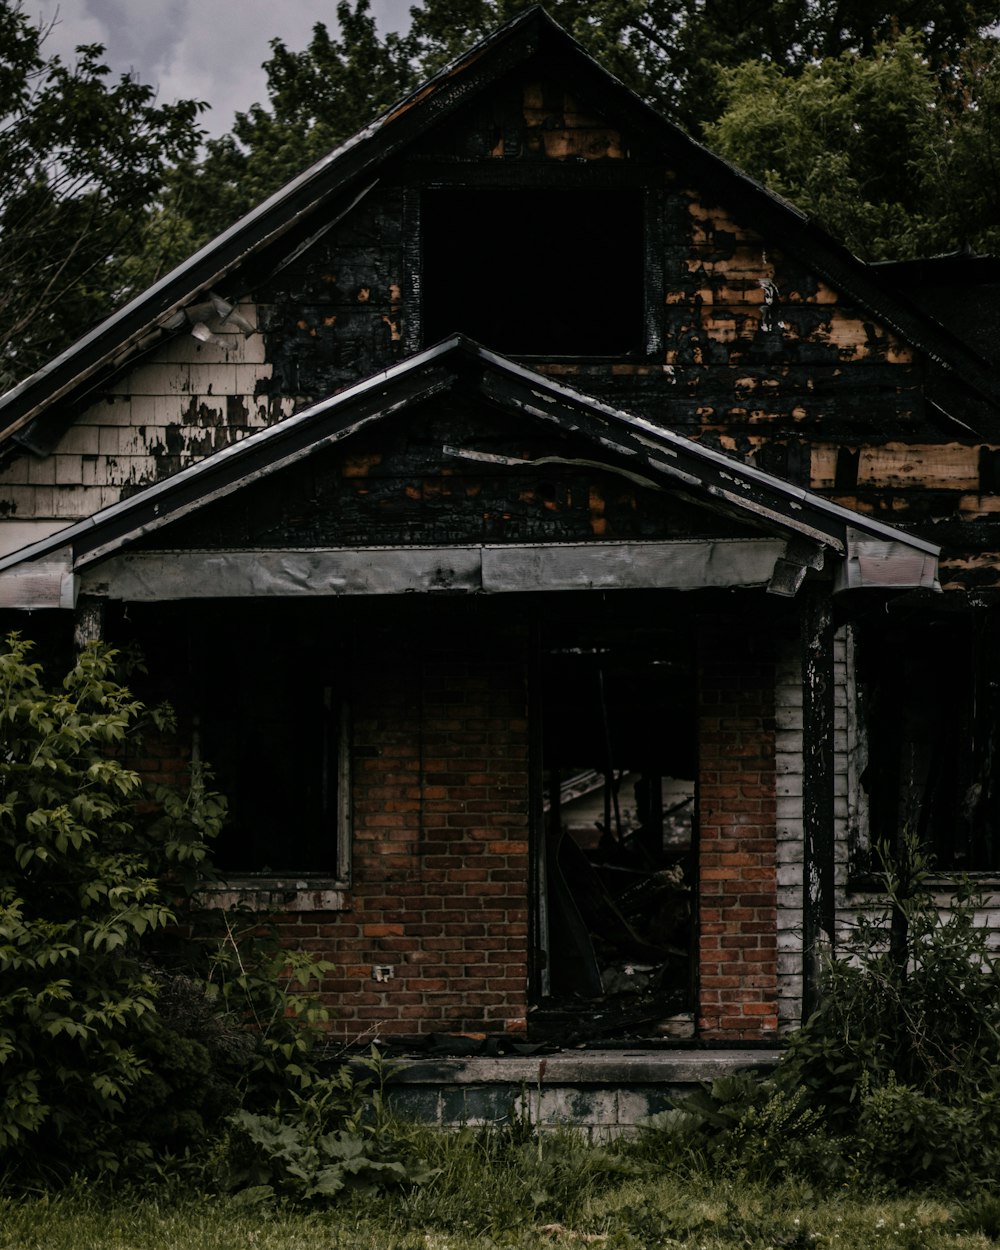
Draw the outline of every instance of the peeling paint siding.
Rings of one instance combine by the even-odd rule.
[[[785,1033],[797,1026],[801,1016],[803,952],[802,910],[803,852],[802,811],[802,706],[801,665],[798,647],[794,641],[787,641],[779,654],[776,667],[775,711],[776,724],[775,743],[778,797],[776,814],[778,887],[777,896],[777,923],[779,1030]]]
[[[918,362],[910,348],[771,242],[744,228],[728,211],[703,201],[695,190],[672,195],[664,229],[663,362],[671,371],[666,395],[672,425],[713,442],[722,431],[736,439],[745,455],[753,427],[765,426],[769,438],[834,435],[838,440],[854,434],[863,443],[879,430],[881,440],[904,431],[922,411]]]
[[[858,464],[858,486],[911,486],[923,489],[943,489],[957,491],[977,490],[979,485],[980,446],[946,443],[929,446],[888,443],[881,446],[862,448]]]
[[[837,931],[835,938],[839,950],[848,939],[858,915],[869,907],[870,896],[859,894],[848,889],[852,839],[859,837],[867,838],[867,799],[860,780],[867,759],[865,739],[860,726],[854,651],[855,645],[853,632],[847,627],[838,632],[838,673],[843,672],[843,707],[838,706],[837,728],[838,734],[838,753],[844,753],[846,788],[844,812],[839,814],[835,827],[835,867]]]
[[[581,110],[575,98],[569,92],[559,92],[555,99],[548,98],[555,94],[540,81],[525,83],[523,91],[523,117],[525,129],[525,146],[528,151],[552,160],[595,159],[620,159],[627,154],[621,132],[606,121]],[[504,156],[508,152],[505,136],[489,151],[492,156]]]
[[[1000,567],[1000,551],[994,550],[959,556],[947,554],[942,560],[940,567],[940,578],[943,591],[960,591],[973,588],[980,582],[992,587],[996,586]]]
[[[834,658],[834,804],[835,889],[842,889],[846,882],[846,865],[837,857],[836,847],[847,842],[851,787],[850,728],[848,688],[851,666],[848,661],[848,631],[846,626],[841,626],[836,633]]]
[[[132,490],[159,479],[289,415],[296,403],[292,396],[273,402],[256,394],[271,377],[272,367],[266,360],[263,336],[219,331],[227,346],[200,342],[189,335],[177,335],[115,381],[115,388],[90,405],[62,438],[54,453],[41,459],[25,453],[0,470],[0,507],[4,520],[77,519],[118,501]],[[256,307],[245,303],[238,311],[254,324]],[[0,520],[0,545],[4,545],[3,524]]]
[[[803,901],[804,857],[802,793],[803,789],[802,686],[801,658],[797,640],[787,642],[779,658],[776,677],[776,744],[778,783],[777,818],[778,856],[778,919],[779,1026],[782,1032],[794,1030],[801,1021],[803,986]],[[850,791],[848,739],[848,657],[846,629],[839,629],[835,641],[834,670],[834,779],[836,870],[838,924],[846,880],[846,843],[848,802]]]

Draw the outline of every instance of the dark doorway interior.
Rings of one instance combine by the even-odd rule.
[[[543,642],[540,660],[543,864],[540,857],[539,935],[544,954],[538,978],[535,1032],[544,1031],[547,1021],[565,1036],[568,1016],[577,1019],[570,1029],[587,1038],[633,1035],[684,1035],[690,1031],[696,819],[696,747],[695,674],[691,641],[681,629],[631,630],[579,630]]]

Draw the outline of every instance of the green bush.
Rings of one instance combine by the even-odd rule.
[[[325,1015],[313,1002],[310,984],[332,965],[309,953],[284,950],[257,916],[200,911],[191,938],[183,912],[211,871],[209,845],[226,817],[226,801],[210,789],[205,769],[194,769],[186,791],[146,785],[124,760],[146,729],[172,730],[170,709],[145,709],[120,679],[129,666],[121,654],[100,644],[85,649],[61,683],[51,685],[30,657],[31,644],[12,634],[0,656],[0,1175],[27,1184],[79,1173],[121,1172],[205,1154],[236,1112],[296,1106],[317,1079],[314,1027]]]
[[[994,1181],[1000,1162],[1000,965],[990,948],[988,932],[976,923],[977,900],[967,885],[960,886],[942,910],[927,889],[932,865],[909,836],[893,854],[880,850],[886,907],[880,913],[860,918],[843,953],[828,962],[820,1007],[790,1040],[784,1056],[769,1081],[739,1076],[716,1081],[648,1121],[639,1149],[679,1169],[704,1169],[719,1175],[762,1181],[790,1173],[812,1184],[934,1188],[962,1196]]]
[[[114,1164],[112,1128],[128,1095],[147,1069],[135,1046],[154,1014],[157,981],[140,956],[143,941],[174,919],[160,880],[173,876],[179,885],[206,857],[206,840],[220,825],[225,804],[196,785],[183,806],[139,820],[135,808],[143,793],[141,778],[120,760],[123,743],[150,719],[163,728],[167,713],[148,713],[117,678],[115,651],[96,646],[86,649],[59,686],[46,687],[40,665],[29,661],[30,644],[12,635],[0,657],[0,1046],[0,1152]]]
[[[264,1200],[278,1196],[297,1202],[327,1202],[348,1193],[370,1194],[382,1190],[423,1183],[434,1175],[424,1159],[415,1154],[405,1134],[398,1134],[382,1110],[382,1086],[386,1073],[379,1053],[373,1048],[369,1058],[342,1065],[335,1074],[312,1081],[308,1094],[291,1094],[291,1105],[280,1106],[269,1114],[242,1109],[233,1114],[219,1174],[224,1189],[241,1191],[247,1199]]]
[[[993,1178],[1000,1155],[1000,1123],[995,1113],[1000,1094],[1000,966],[989,945],[988,932],[974,920],[978,902],[967,882],[954,892],[947,908],[938,908],[927,886],[933,866],[912,837],[906,836],[894,852],[879,849],[886,906],[882,914],[860,919],[844,953],[828,963],[820,1007],[791,1040],[776,1077],[784,1089],[804,1087],[834,1133],[848,1135],[856,1140],[855,1164],[858,1174],[899,1185],[935,1185],[958,1193]]]
[[[988,932],[975,923],[977,901],[968,885],[956,890],[946,909],[938,909],[927,887],[932,865],[912,839],[906,837],[896,854],[880,851],[887,908],[881,915],[860,919],[842,955],[828,962],[820,1007],[792,1039],[780,1071],[785,1085],[805,1086],[837,1122],[853,1128],[860,1113],[862,1088],[873,1091],[894,1081],[952,1105],[973,1104],[992,1083],[1000,1058],[1000,966],[989,946]]]
[[[903,1183],[911,1187],[961,1193],[975,1187],[977,1178],[989,1179],[996,1176],[999,1140],[995,1126],[996,1098],[988,1098],[978,1108],[969,1101],[951,1103],[901,1084],[890,1078],[886,1084],[862,1096],[855,1143],[861,1172],[894,1184]]]
[[[803,1089],[787,1089],[775,1081],[747,1074],[719,1078],[676,1100],[674,1108],[651,1116],[641,1128],[640,1150],[670,1159],[681,1171],[699,1167],[716,1175],[762,1181],[793,1174],[828,1184],[843,1181],[846,1171],[843,1140],[832,1137],[824,1125],[824,1117]]]

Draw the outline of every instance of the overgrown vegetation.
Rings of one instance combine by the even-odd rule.
[[[307,993],[310,981],[328,966],[305,953],[281,951],[256,920],[211,914],[194,939],[186,939],[177,919],[201,879],[210,874],[209,845],[225,819],[226,803],[195,769],[187,793],[149,786],[125,762],[125,750],[144,734],[171,731],[170,709],[145,709],[122,681],[124,656],[101,645],[85,649],[62,681],[49,684],[27,641],[13,635],[0,655],[0,1167],[9,1180],[54,1180],[76,1172],[113,1173],[207,1148],[236,1109],[270,1107],[309,1087],[317,1075],[311,1056],[317,1012]]]
[[[792,1038],[772,1080],[720,1079],[649,1122],[646,1144],[710,1170],[760,1181],[792,1173],[813,1184],[971,1195],[992,1191],[1000,1165],[1000,963],[990,947],[988,931],[977,922],[977,899],[968,884],[959,886],[940,907],[929,889],[932,865],[914,838],[906,835],[897,848],[879,848],[885,910],[859,916],[846,950],[828,962],[821,1006]]]
[[[0,1248],[7,1250],[230,1250],[236,1245],[261,1250],[482,1250],[505,1248],[595,1247],[607,1250],[824,1250],[988,1250],[999,1231],[996,1201],[947,1202],[924,1197],[880,1198],[820,1194],[795,1181],[764,1184],[651,1171],[581,1195],[575,1216],[560,1218],[538,1213],[530,1203],[510,1224],[483,1231],[478,1205],[484,1191],[495,1192],[491,1172],[471,1165],[461,1172],[464,1189],[429,1186],[414,1192],[426,1201],[414,1209],[407,1201],[351,1197],[333,1207],[246,1204],[237,1197],[211,1201],[191,1192],[166,1202],[161,1194],[127,1192],[113,1199],[81,1191],[14,1202],[0,1200]]]

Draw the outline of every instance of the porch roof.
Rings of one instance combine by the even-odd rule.
[[[794,594],[809,569],[822,569],[827,552],[839,559],[839,587],[876,586],[886,589],[937,588],[937,546],[872,518],[864,516],[747,463],[598,400],[456,335],[320,402],[46,538],[0,559],[0,582],[9,588],[55,557],[66,572],[76,574],[130,547],[138,540],[322,449],[338,444],[417,403],[449,391],[571,433],[593,446],[593,464],[653,488],[668,488],[693,503],[724,513],[785,544],[769,587],[778,594]],[[522,464],[469,447],[443,445],[441,458]],[[0,606],[31,606],[5,595],[0,587]]]

